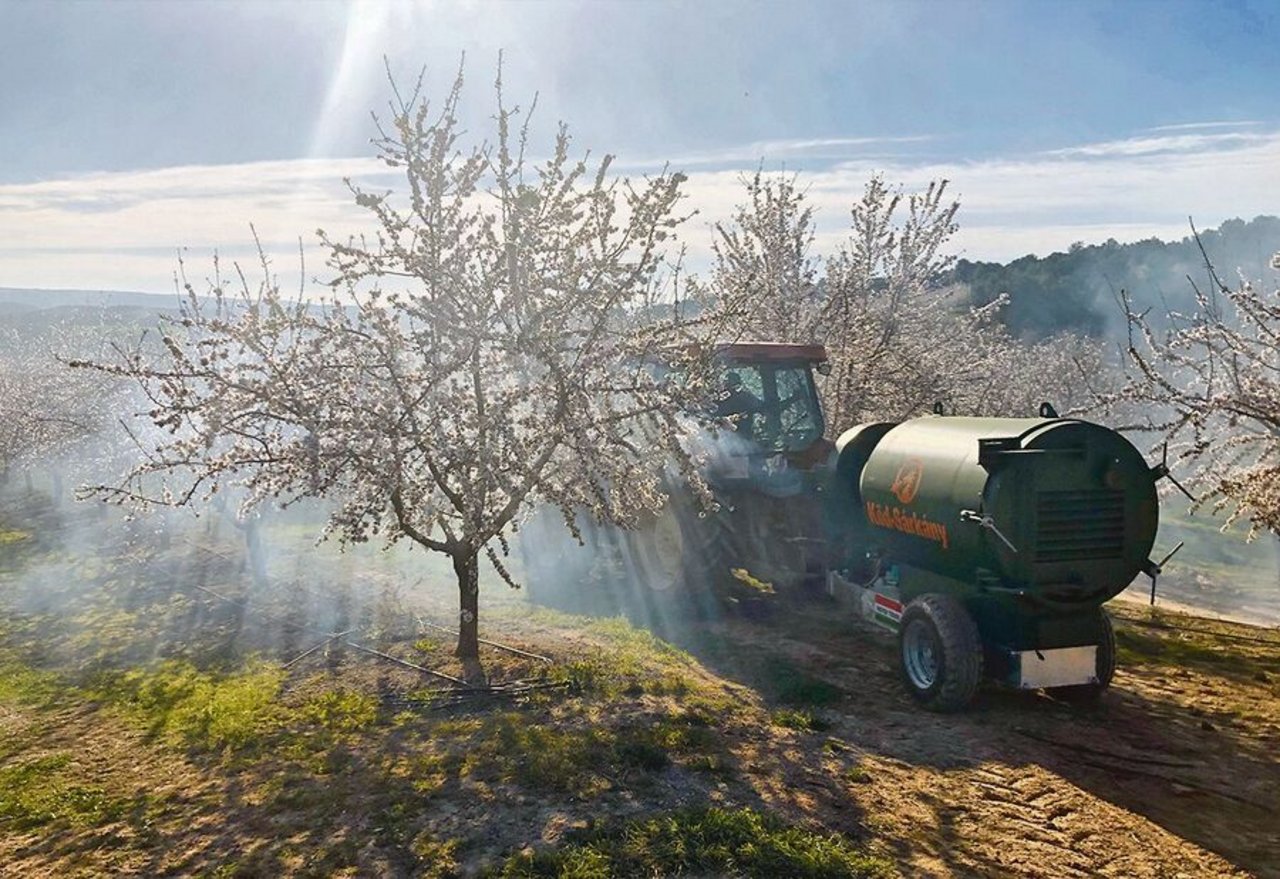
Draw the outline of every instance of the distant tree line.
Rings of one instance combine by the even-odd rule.
[[[1242,272],[1245,277],[1259,277],[1280,242],[1280,216],[1259,216],[1250,221],[1230,219],[1217,229],[1200,231],[1204,255],[1191,234],[1176,243],[1153,238],[1123,245],[1112,239],[1098,245],[1073,244],[1067,253],[1057,252],[1044,257],[1026,256],[1006,264],[960,260],[955,264],[955,280],[969,287],[972,304],[978,307],[1008,296],[1000,317],[1011,333],[1022,338],[1043,338],[1065,332],[1101,336],[1123,336],[1126,325],[1125,312],[1117,299],[1121,290],[1128,291],[1135,311],[1150,309],[1154,322],[1164,326],[1163,316],[1171,312],[1192,313],[1198,309],[1194,291],[1187,278],[1204,279],[1206,262]]]

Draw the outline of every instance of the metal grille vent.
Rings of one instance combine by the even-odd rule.
[[[1037,530],[1035,562],[1042,563],[1123,558],[1125,537],[1124,496],[1122,491],[1098,489],[1093,490],[1047,491],[1038,493],[1036,502]]]

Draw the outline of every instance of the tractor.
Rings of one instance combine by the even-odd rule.
[[[680,485],[669,485],[669,503],[651,522],[629,536],[629,550],[647,588],[689,596],[705,610],[725,601],[749,613],[763,611],[776,591],[792,593],[798,588],[821,589],[828,565],[823,496],[835,458],[835,445],[825,438],[826,427],[813,373],[826,371],[826,350],[820,345],[758,343],[720,344],[714,356],[721,383],[711,413],[731,427],[702,436],[702,474],[717,501],[714,510],[697,509]]]
[[[701,616],[729,604],[750,613],[765,611],[773,593],[796,588],[821,589],[828,564],[821,497],[834,461],[835,445],[825,438],[826,427],[813,374],[825,371],[826,351],[821,345],[741,342],[717,344],[713,355],[720,388],[708,405],[723,428],[695,438],[703,476],[716,501],[713,510],[703,509],[677,479],[667,480],[668,504],[633,530],[597,525],[583,517],[577,524],[590,548],[586,553],[565,541],[556,515],[546,510],[521,528],[525,579],[531,600],[567,609],[597,613],[627,612],[648,621],[659,604],[665,618],[677,613]]]

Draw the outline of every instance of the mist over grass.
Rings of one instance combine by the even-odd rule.
[[[257,530],[256,553],[251,547],[246,525],[229,512],[206,506],[202,511],[157,509],[137,514],[97,501],[53,500],[48,482],[39,476],[28,486],[25,480],[12,481],[0,494],[0,585],[6,610],[45,625],[50,633],[41,648],[85,668],[177,657],[215,660],[210,651],[232,657],[256,652],[282,659],[333,632],[356,631],[373,636],[414,622],[402,599],[411,592],[450,608],[454,590],[447,563],[403,546],[385,552],[375,545],[341,546],[317,542],[326,518],[319,508],[265,511],[250,526]],[[436,618],[449,623],[453,613]]]
[[[262,515],[259,548],[251,553],[242,523],[216,508],[129,516],[111,505],[52,500],[49,480],[38,474],[0,490],[0,709],[13,722],[0,729],[0,845],[35,864],[110,863],[151,874],[326,875],[353,869],[360,875],[543,875],[558,864],[594,864],[587,876],[703,868],[735,875],[881,875],[890,872],[885,860],[869,855],[854,832],[796,826],[762,803],[734,748],[753,728],[784,736],[804,734],[811,726],[772,728],[754,693],[711,676],[693,655],[617,617],[594,619],[530,606],[522,593],[495,582],[486,583],[484,633],[556,657],[551,662],[489,650],[486,662],[495,680],[542,680],[551,688],[516,700],[431,708],[441,684],[393,664],[340,648],[302,655],[337,631],[432,669],[454,668],[449,635],[423,623],[448,626],[457,607],[447,559],[405,547],[315,545],[325,517],[318,506]],[[602,835],[541,842],[548,809],[581,826],[607,814],[644,835],[641,843],[619,847],[610,823]],[[25,844],[21,834],[44,835],[54,846]],[[74,749],[87,730],[93,739],[84,755]],[[95,855],[72,854],[90,837]],[[703,842],[715,845],[698,854],[679,851]]]

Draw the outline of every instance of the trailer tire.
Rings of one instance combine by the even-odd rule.
[[[902,614],[899,630],[899,655],[902,680],[911,696],[929,710],[941,712],[956,711],[966,706],[976,693],[983,674],[983,650],[977,626],[960,601],[949,595],[927,594],[912,601]]]
[[[1116,664],[1116,643],[1114,629],[1110,616],[1105,610],[1099,609],[1101,637],[1097,648],[1096,673],[1098,680],[1094,683],[1055,688],[1050,691],[1052,695],[1065,701],[1086,704],[1097,701],[1110,685],[1114,675]]]

